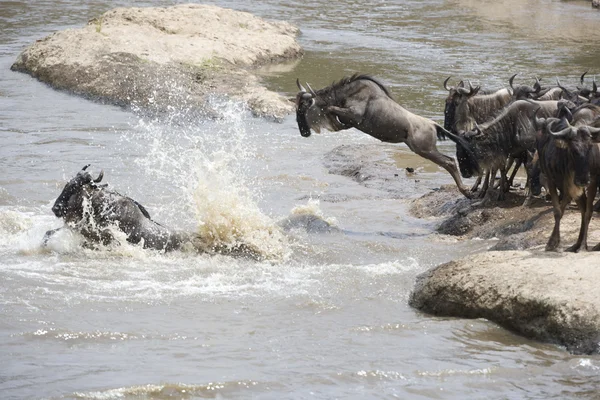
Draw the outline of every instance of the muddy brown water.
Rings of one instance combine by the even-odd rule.
[[[0,339],[0,398],[5,399],[111,399],[218,398],[303,399],[308,398],[501,399],[598,398],[600,358],[569,355],[560,347],[528,341],[483,320],[442,319],[420,314],[406,305],[416,275],[439,263],[488,248],[494,241],[461,241],[433,234],[434,222],[409,216],[407,200],[452,181],[447,173],[411,154],[404,146],[384,145],[356,131],[300,137],[292,115],[281,124],[253,119],[236,103],[215,99],[225,118],[217,122],[177,118],[177,124],[140,118],[134,114],[55,91],[25,75],[8,71],[11,64],[24,46],[56,30],[75,27],[113,7],[134,5],[125,1],[0,1]],[[550,84],[558,76],[564,84],[575,85],[581,72],[599,73],[600,44],[595,38],[600,17],[586,1],[306,1],[302,2],[222,0],[210,3],[298,24],[306,54],[300,62],[262,72],[269,87],[293,97],[296,76],[317,88],[355,72],[371,73],[387,82],[398,101],[413,112],[441,121],[444,95],[443,80],[465,78],[489,88],[502,87],[513,72],[526,81],[537,75]],[[156,220],[180,229],[212,230],[225,239],[237,235],[252,243],[270,259],[263,262],[183,253],[159,254],[129,246],[95,251],[80,249],[76,235],[59,234],[46,250],[39,247],[44,231],[61,225],[49,209],[65,182],[88,162],[96,172],[103,167],[109,185],[143,203]],[[335,229],[307,229],[307,220],[328,222]],[[340,173],[358,168],[367,179]],[[165,5],[158,1],[141,1],[136,6]],[[450,155],[454,146],[444,142],[440,147]],[[406,176],[405,167],[416,168],[417,176]]]

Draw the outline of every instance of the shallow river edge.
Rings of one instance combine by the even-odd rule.
[[[575,354],[600,354],[600,298],[597,294],[597,283],[599,275],[599,255],[593,252],[569,253],[544,252],[544,246],[554,223],[550,205],[541,199],[536,199],[532,208],[519,205],[525,197],[513,192],[506,204],[497,203],[484,206],[460,197],[453,187],[443,187],[412,201],[411,212],[415,215],[426,218],[439,218],[438,233],[457,235],[463,239],[482,238],[498,238],[497,242],[488,252],[472,255],[440,265],[418,276],[409,300],[411,306],[424,312],[439,316],[469,318],[485,318],[528,338],[560,345]],[[561,225],[562,240],[561,249],[575,242],[579,226],[579,211],[568,208]],[[590,225],[590,246],[598,241],[599,222],[593,219]]]

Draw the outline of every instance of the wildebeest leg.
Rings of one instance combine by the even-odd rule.
[[[595,197],[597,189],[597,178],[592,176],[590,183],[587,188],[587,197],[585,192],[577,201],[581,214],[581,225],[579,235],[577,241],[573,246],[569,247],[566,251],[573,252],[577,252],[581,247],[585,250],[588,251],[587,240],[588,229],[592,216]]]
[[[485,173],[485,177],[484,184],[483,184],[481,192],[480,192],[478,197],[480,198],[484,198],[487,192],[489,187],[491,170],[489,169],[487,169]],[[495,175],[495,170],[494,173]]]
[[[478,188],[481,183],[483,174],[479,174],[474,184],[471,188],[471,192],[476,192]]]
[[[424,150],[421,148],[416,146],[412,146],[407,142],[410,149],[418,155],[433,162],[448,171],[453,178],[460,192],[467,198],[472,198],[472,195],[468,187],[464,186],[462,182],[459,171],[453,158],[439,152],[435,146],[433,149]]]
[[[50,230],[46,232],[43,238],[42,243],[43,246],[46,246],[51,237],[57,232],[63,228],[58,228],[56,229]]]
[[[520,157],[516,157],[518,158],[511,157],[509,160],[509,166],[507,167],[507,171],[509,170],[511,165],[514,164],[514,167],[510,177],[508,180],[508,188],[512,187],[514,182],[514,179],[518,170],[521,166],[523,162],[522,158]]]
[[[500,170],[501,175],[499,191],[498,197],[497,201],[501,201],[505,200],[505,189],[507,181],[507,178],[506,167],[504,164],[503,166]]]
[[[335,106],[331,106],[327,107],[326,111],[331,113],[335,115],[339,118],[345,119],[344,124],[348,125],[349,124],[354,127],[359,128],[364,116],[365,108],[364,105],[361,107],[354,106],[347,108],[343,108]]]
[[[583,250],[587,250],[587,227],[588,225],[586,208],[587,200],[585,193],[576,200],[576,202],[578,207],[581,214],[581,222],[579,234],[578,238],[575,244],[565,249],[566,252],[578,252],[583,245]]]
[[[549,180],[547,183],[550,194],[552,200],[555,223],[552,233],[548,242],[545,248],[546,251],[552,251],[556,250],[560,243],[560,222],[565,209],[571,199],[569,195],[565,193],[560,201],[558,194],[557,189],[554,183]]]
[[[593,210],[596,212],[600,212],[600,200],[598,200],[594,206]],[[600,180],[598,180],[599,184],[600,186]],[[597,189],[600,188],[600,187],[597,187]],[[596,246],[597,247],[596,245],[594,248],[594,250]]]

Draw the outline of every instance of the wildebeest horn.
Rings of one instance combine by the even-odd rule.
[[[307,90],[303,87],[299,81],[298,77],[296,82],[299,89],[303,92],[307,92]]]
[[[89,164],[85,165],[82,169],[82,171],[84,171],[92,164]]]
[[[516,73],[509,78],[509,83],[510,87],[514,89],[513,84],[513,82],[514,78],[519,74],[517,73]]]
[[[558,78],[558,76],[556,80],[557,82],[557,86],[564,92],[569,96],[571,96],[571,92],[570,94],[569,90],[562,86]]]
[[[99,175],[96,179],[93,180],[93,182],[97,183],[101,182],[102,178],[103,180],[104,173],[102,169]]]
[[[575,134],[572,127],[569,123],[565,117],[564,117],[560,120],[563,121],[563,119],[567,127],[562,130],[558,132],[556,132],[552,131],[551,126],[549,127],[548,128],[551,134],[555,137],[560,138],[564,138],[568,139],[573,137]]]
[[[535,88],[534,93],[539,93],[542,89],[540,81],[538,77],[535,78],[536,81],[533,87]]]
[[[592,137],[593,142],[597,143],[600,142],[600,127],[598,128],[593,127],[591,126],[587,126],[587,128],[589,131]]]
[[[311,94],[316,97],[317,96],[315,91],[313,90],[308,82],[306,82],[306,84]]]
[[[541,108],[541,106],[538,106],[535,110],[533,115],[533,119],[532,121],[535,129],[538,130],[540,129],[545,121],[543,118],[538,118],[537,115]],[[534,104],[536,103],[531,103]]]
[[[449,91],[452,89],[448,88],[447,84],[449,80],[452,77],[450,76],[444,81],[443,85],[446,90]]]
[[[581,75],[580,80],[580,81],[583,86],[584,82],[584,79],[585,75],[589,72],[587,71],[586,71]]]

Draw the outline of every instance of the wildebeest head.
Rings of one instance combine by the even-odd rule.
[[[461,80],[456,86],[448,86],[448,82],[451,77],[448,77],[443,84],[444,88],[448,91],[448,95],[445,101],[444,118],[444,128],[449,131],[454,132],[456,106],[459,100],[460,94],[457,90],[461,88],[464,89],[464,81]]]
[[[320,134],[322,128],[331,131],[337,131],[347,128],[334,115],[325,111],[327,107],[334,104],[329,104],[328,99],[314,91],[307,82],[308,91],[297,79],[296,83],[300,90],[296,97],[296,119],[300,132],[303,137],[309,137],[311,134],[311,129]]]
[[[571,126],[566,116],[559,119],[555,118],[541,119],[535,117],[535,127],[542,127],[542,139],[538,141],[538,148],[552,145],[559,152],[564,152],[566,158],[571,164],[574,175],[574,185],[581,187],[585,187],[589,182],[590,177],[589,170],[589,156],[593,143],[600,143],[600,128],[596,128],[588,126]],[[550,160],[545,161],[549,163],[560,163],[561,157],[555,157]]]
[[[55,215],[60,218],[67,216],[67,215],[72,197],[77,195],[88,186],[93,187],[103,179],[103,171],[101,171],[98,177],[95,179],[85,170],[90,166],[89,165],[84,166],[78,174],[66,184],[61,193],[53,205],[52,210]]]
[[[512,90],[513,94],[513,100],[517,100],[536,99],[542,96],[548,92],[552,88],[546,88],[542,87],[539,78],[535,78],[536,81],[533,86],[525,85],[520,85],[514,86],[514,78],[519,74],[515,74],[509,78],[509,84]]]

